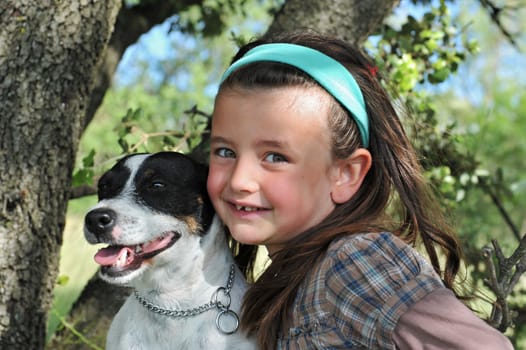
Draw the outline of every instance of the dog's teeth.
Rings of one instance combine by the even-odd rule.
[[[142,252],[142,247],[141,245],[137,245],[135,248],[135,253],[136,253],[138,254]]]
[[[127,260],[128,255],[128,251],[126,249],[123,254],[120,255],[115,265],[118,267],[121,267],[125,265]]]

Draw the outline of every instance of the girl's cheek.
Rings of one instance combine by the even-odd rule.
[[[224,186],[222,179],[224,176],[219,169],[216,168],[211,166],[209,171],[209,175],[207,181],[207,189],[210,196],[212,200],[218,198],[222,187]]]

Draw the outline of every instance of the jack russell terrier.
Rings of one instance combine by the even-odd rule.
[[[101,265],[100,278],[110,283],[131,286],[135,291],[126,301],[113,320],[108,333],[106,346],[107,350],[120,349],[215,349],[256,349],[254,337],[247,337],[239,328],[239,312],[246,286],[246,281],[235,264],[220,219],[216,216],[206,191],[207,168],[182,154],[173,152],[163,152],[154,154],[137,154],[125,157],[101,177],[98,183],[99,203],[86,214],[84,227],[85,239],[92,244],[104,243],[109,246],[96,252],[95,261]]]

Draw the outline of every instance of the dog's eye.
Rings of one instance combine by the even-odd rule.
[[[166,187],[166,183],[165,183],[161,181],[154,181],[150,184],[150,188],[153,189],[162,189]]]

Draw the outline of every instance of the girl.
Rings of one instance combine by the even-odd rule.
[[[235,240],[247,245],[265,245],[273,262],[252,285],[245,297],[241,323],[249,332],[257,334],[259,346],[266,349],[512,349],[508,339],[478,318],[456,298],[453,288],[461,257],[459,244],[446,225],[425,183],[420,166],[389,97],[380,84],[371,60],[355,48],[339,40],[310,33],[298,33],[257,40],[241,48],[223,77],[215,103],[212,124],[210,166],[208,190],[215,208]],[[423,244],[431,265],[411,247],[417,243]],[[401,208],[397,215],[389,215],[396,206]],[[443,254],[443,265],[438,255]]]

